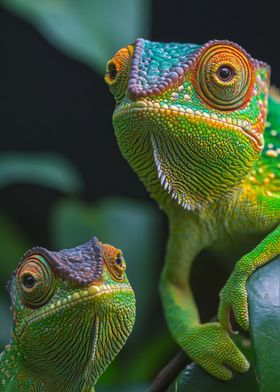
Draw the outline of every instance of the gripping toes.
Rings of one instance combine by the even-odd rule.
[[[191,358],[209,373],[222,380],[229,380],[233,377],[230,368],[242,373],[245,372],[249,369],[249,363],[233,342],[225,331],[224,331],[219,323],[210,323],[196,326],[190,333],[187,340],[188,344],[187,343],[186,351]]]
[[[245,330],[249,330],[249,324],[248,307],[246,287],[245,282],[239,281],[233,277],[229,279],[229,280],[221,291],[220,296],[220,302],[218,314],[220,323],[223,328],[228,332],[232,333],[232,327],[230,321],[230,311],[232,311],[237,322],[239,326]]]

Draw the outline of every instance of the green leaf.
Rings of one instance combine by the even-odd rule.
[[[97,203],[93,206],[77,201],[62,200],[55,205],[51,215],[50,233],[53,246],[58,249],[75,246],[84,243],[95,234],[104,243],[108,242],[122,250],[127,261],[128,277],[136,293],[137,301],[137,309],[136,334],[146,334],[143,327],[147,321],[148,311],[152,309],[158,294],[157,287],[154,283],[158,280],[159,258],[159,252],[161,240],[160,236],[162,224],[160,214],[157,209],[148,204],[122,198],[107,198]]]
[[[11,274],[14,269],[20,260],[21,257],[26,250],[30,247],[31,243],[30,239],[27,236],[24,231],[19,228],[16,223],[12,221],[10,217],[2,211],[0,211],[0,280],[1,288],[5,285]]]
[[[250,324],[250,335],[252,343],[252,348],[240,337],[235,337],[234,340],[241,350],[249,360],[251,364],[250,372],[243,375],[237,373],[230,382],[224,382],[217,380],[202,370],[199,366],[194,363],[190,365],[179,375],[177,379],[169,389],[169,392],[218,392],[222,391],[229,392],[246,392],[250,391],[254,392],[258,390],[262,392],[278,392],[280,383],[279,369],[280,357],[280,263],[280,255],[273,260],[255,271],[251,276],[247,284]]]
[[[257,392],[257,384],[254,372],[253,357],[253,351],[249,341],[240,336],[234,337],[234,339],[239,348],[250,361],[251,367],[248,373],[244,374],[235,374],[233,378],[229,381],[221,381],[215,378],[200,368],[197,364],[193,363],[187,366],[180,374],[176,380],[168,390],[168,392],[241,392]]]
[[[65,158],[57,154],[51,153],[11,153],[5,153],[0,155],[0,189],[12,185],[20,183],[25,183],[43,186],[50,188],[63,193],[69,194],[81,192],[83,185],[80,175],[74,165]]]
[[[280,383],[280,374],[279,370],[280,358],[280,255],[274,260],[255,271],[248,281],[247,288],[249,303],[249,309],[251,329],[251,336],[255,352],[257,375],[259,382],[261,392],[278,392]]]
[[[12,318],[11,312],[9,310],[10,306],[8,302],[1,298],[0,299],[0,315],[1,319],[0,338],[0,354],[2,351],[4,346],[10,342],[11,338]]]
[[[24,252],[31,246],[31,243],[27,236],[7,214],[0,210],[0,353],[2,350],[2,346],[10,341],[10,333],[12,326],[12,320],[9,308],[10,307],[8,294],[5,290],[6,284]]]
[[[137,348],[137,351],[133,353],[133,362],[128,363],[126,367],[126,383],[139,382],[146,380],[151,380],[157,372],[160,366],[161,366],[173,355],[176,350],[177,346],[170,334],[166,332],[162,333],[158,330],[156,330],[153,335],[144,341],[141,346]]]
[[[108,0],[22,0],[1,0],[0,2],[8,8],[31,22],[42,34],[49,42],[67,54],[103,72],[105,68],[106,63],[119,48],[135,41],[137,37],[142,36],[146,37],[149,30],[150,4],[150,0],[120,0],[116,1]]]

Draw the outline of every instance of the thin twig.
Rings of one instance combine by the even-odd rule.
[[[188,358],[184,351],[180,350],[176,355],[160,372],[153,382],[149,390],[149,392],[162,392],[166,391],[179,372],[184,369],[188,362]]]

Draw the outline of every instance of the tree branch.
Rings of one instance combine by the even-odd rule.
[[[187,364],[188,364],[189,360],[187,356],[183,350],[180,350],[172,360],[163,368],[155,379],[151,386],[149,390],[149,392],[162,392],[167,390],[170,385],[174,380],[180,371],[184,369]]]

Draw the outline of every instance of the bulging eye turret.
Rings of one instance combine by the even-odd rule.
[[[213,107],[222,110],[232,110],[240,107],[246,103],[251,96],[254,80],[254,68],[250,59],[241,49],[230,44],[215,44],[205,49],[198,61],[197,67],[195,72],[196,78],[197,90],[202,99],[208,104]]]
[[[106,69],[105,80],[108,85],[110,90],[114,96],[118,104],[121,101],[125,94],[127,89],[127,85],[128,77],[130,66],[131,59],[134,51],[134,45],[129,45],[123,48],[118,51],[112,59],[108,61]]]
[[[54,278],[53,273],[47,261],[42,256],[38,255],[32,255],[23,261],[19,269],[18,269],[16,278],[18,290],[23,304],[30,308],[38,308],[46,304],[52,296],[54,288]]]
[[[121,282],[124,280],[126,268],[126,263],[121,251],[108,244],[102,244],[102,246],[104,253],[104,259],[107,267],[113,279],[117,281]]]

